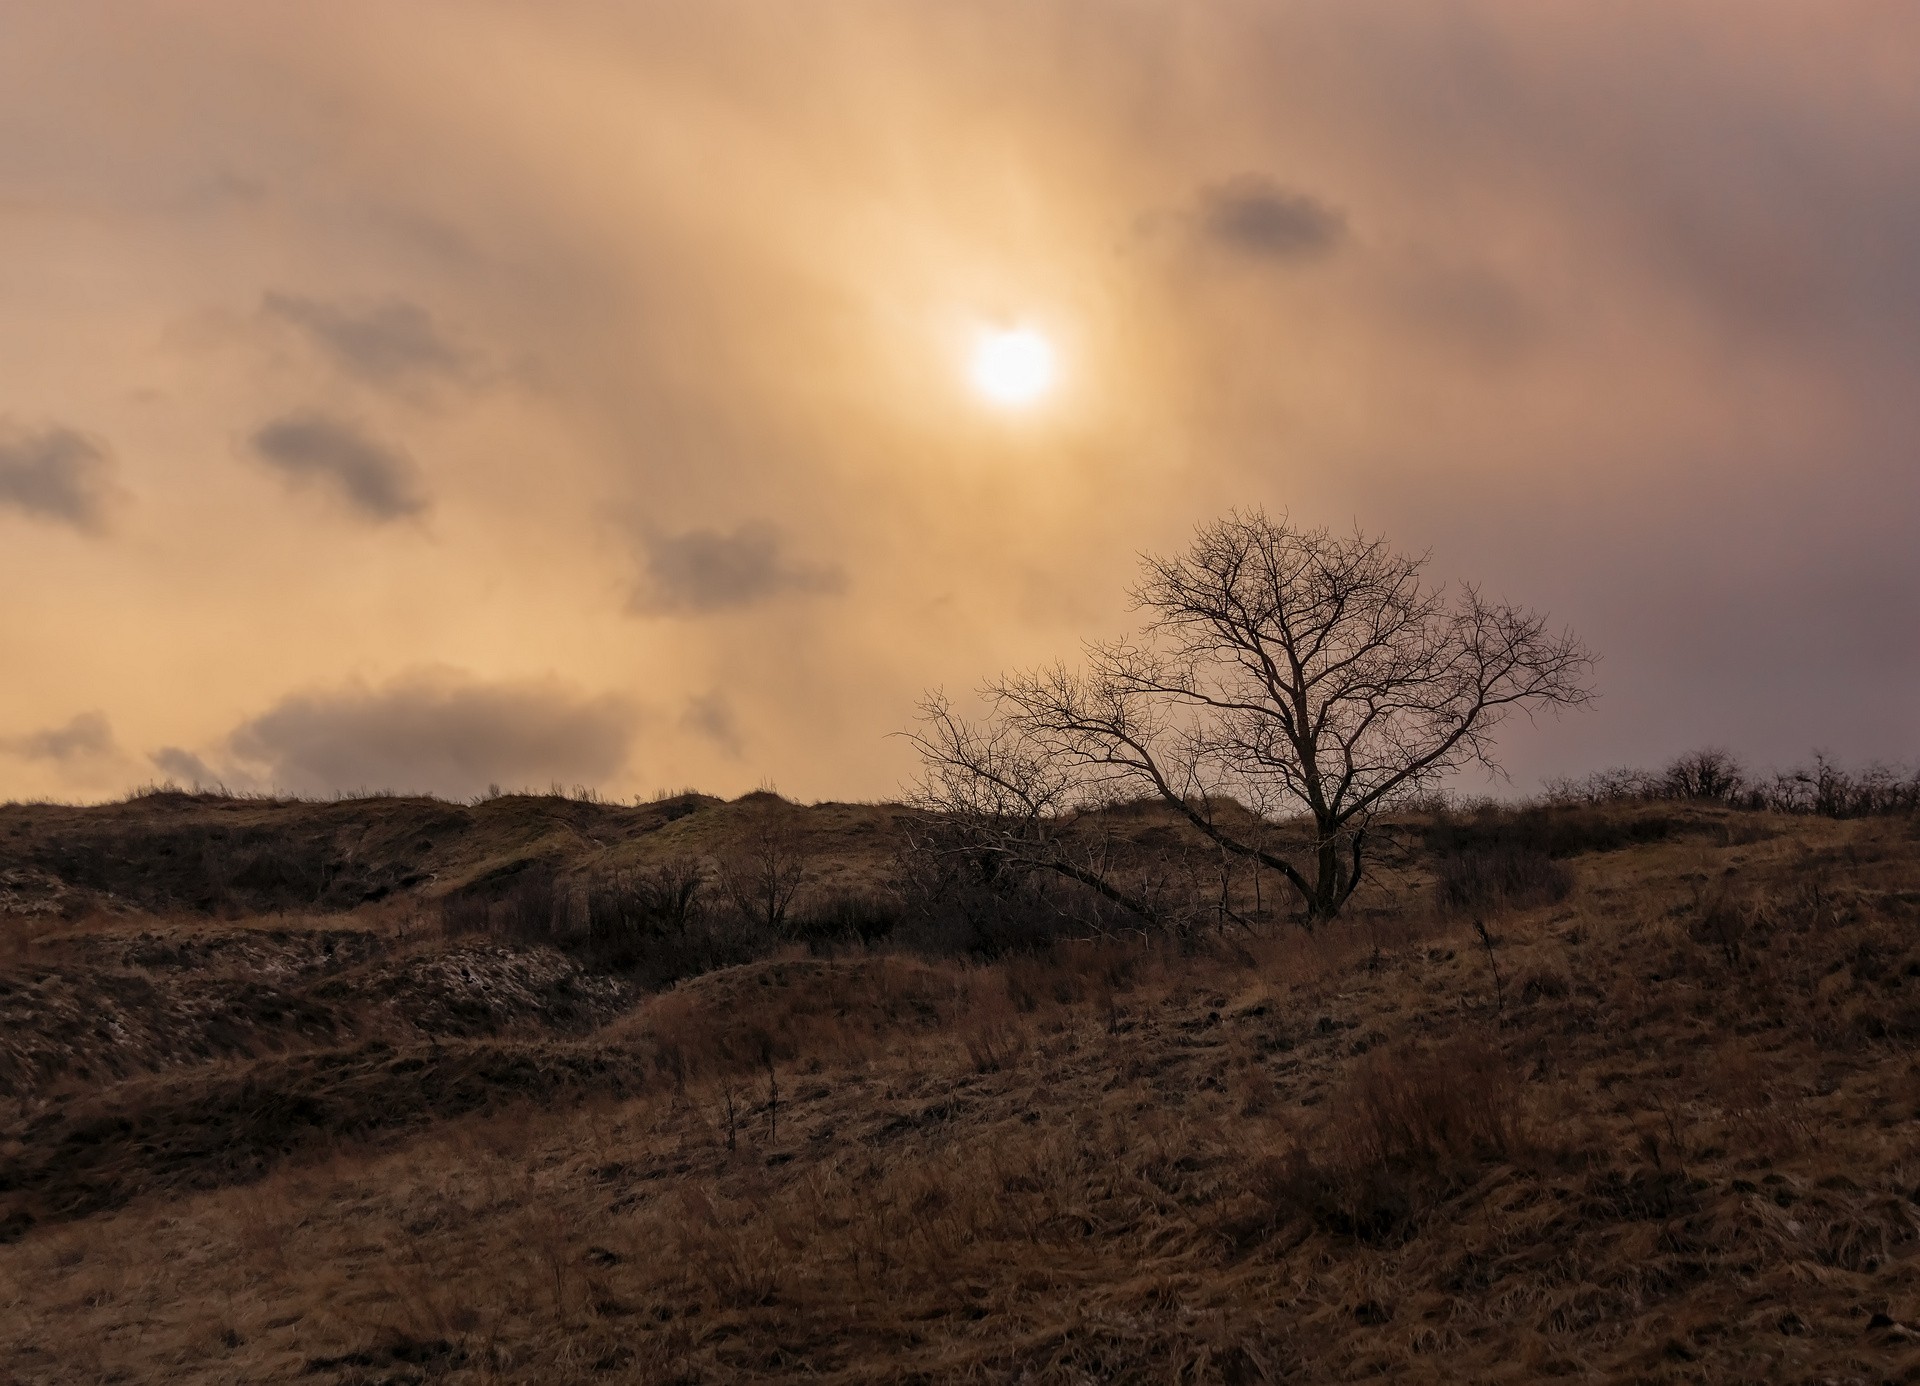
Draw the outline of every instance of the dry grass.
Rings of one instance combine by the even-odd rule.
[[[922,1381],[1639,1380],[1920,1381],[1920,838],[1907,821],[1782,822],[1774,833],[1685,832],[1569,858],[1566,898],[1487,916],[1502,996],[1470,924],[1432,915],[1422,879],[1346,928],[1174,950],[1084,944],[982,966],[890,955],[785,956],[688,981],[577,1037],[413,1038],[317,1088],[298,1054],[232,1070],[265,1091],[414,1105],[409,1121],[265,1152],[241,1182],[155,1183],[108,1212],[42,1219],[0,1250],[0,1377],[26,1382],[139,1381]],[[46,1111],[7,1130],[6,1169],[28,1168],[53,1129]],[[148,1089],[114,1081],[66,1102],[130,1115]]]

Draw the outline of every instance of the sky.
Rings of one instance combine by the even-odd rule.
[[[901,730],[925,689],[961,691],[1131,628],[1126,592],[1140,561],[1236,506],[1378,535],[1429,558],[1428,574],[1552,613],[1601,654],[1592,709],[1507,728],[1510,788],[1714,744],[1764,768],[1825,751],[1854,762],[1920,751],[1920,10],[1903,1],[1629,0],[1602,5],[1015,0],[203,2],[0,4],[0,798],[96,799],[165,780],[302,793],[590,785],[608,796],[771,787],[801,799],[892,798],[914,769]],[[1056,387],[1021,409],[983,399],[968,370],[980,333],[1021,328],[1051,345]]]

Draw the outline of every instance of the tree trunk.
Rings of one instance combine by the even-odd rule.
[[[1338,834],[1322,828],[1317,847],[1317,865],[1313,898],[1310,903],[1310,915],[1313,922],[1318,923],[1332,918],[1338,911],[1341,903],[1342,867]]]

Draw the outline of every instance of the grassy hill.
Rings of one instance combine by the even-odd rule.
[[[508,794],[468,805],[421,797],[377,796],[326,801],[277,800],[165,791],[98,806],[0,804],[0,901],[17,913],[81,914],[119,909],[224,914],[347,910],[399,896],[433,898],[544,864],[575,874],[642,866],[676,854],[710,854],[738,835],[742,821],[767,808],[784,813],[827,878],[869,871],[890,847],[874,843],[903,809],[860,805],[818,805],[801,814],[772,795],[758,794],[730,803],[690,793],[629,808],[553,795]]]
[[[554,937],[495,927],[526,880],[576,883],[727,857],[773,817],[808,869],[796,912],[826,920],[836,898],[882,896],[913,814],[902,808],[677,798],[635,809],[519,795],[466,806],[409,798],[307,804],[161,794],[101,808],[0,807],[0,1380],[370,1382],[1352,1380],[1920,1381],[1920,821],[1906,815],[1837,821],[1668,803],[1405,818],[1394,864],[1348,921],[1310,937],[1278,918],[1180,940],[1050,937],[988,957],[822,931],[669,985]],[[450,928],[479,899],[489,928]]]

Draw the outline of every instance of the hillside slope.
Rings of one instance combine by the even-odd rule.
[[[0,1160],[0,1377],[32,1383],[116,1380],[368,1382],[1326,1380],[1920,1381],[1920,824],[1905,818],[1833,823],[1700,809],[1658,831],[1488,817],[1428,830],[1433,844],[1546,833],[1569,874],[1564,898],[1475,916],[1435,911],[1432,864],[1408,867],[1351,924],[1311,938],[1285,926],[1174,947],[1070,942],[988,964],[879,951],[773,957],[650,993],[551,950],[437,935],[405,901],[276,918],[15,915],[13,955],[0,965],[0,1076],[10,1081]],[[593,819],[604,852],[725,820],[688,814],[624,838]],[[519,839],[441,847],[457,873],[525,850]],[[363,840],[414,841],[423,809],[401,802]],[[867,831],[846,847],[849,874],[876,858]]]
[[[168,791],[102,805],[0,804],[0,912],[77,917],[107,909],[239,915],[287,911],[339,911],[392,898],[430,900],[539,866],[575,874],[626,869],[678,855],[711,855],[739,839],[760,814],[774,813],[821,869],[823,884],[864,879],[890,856],[904,808],[831,804],[801,808],[762,793],[729,803],[693,793],[628,807],[551,795],[506,795],[466,805],[422,797],[367,797],[325,801],[276,800]]]

